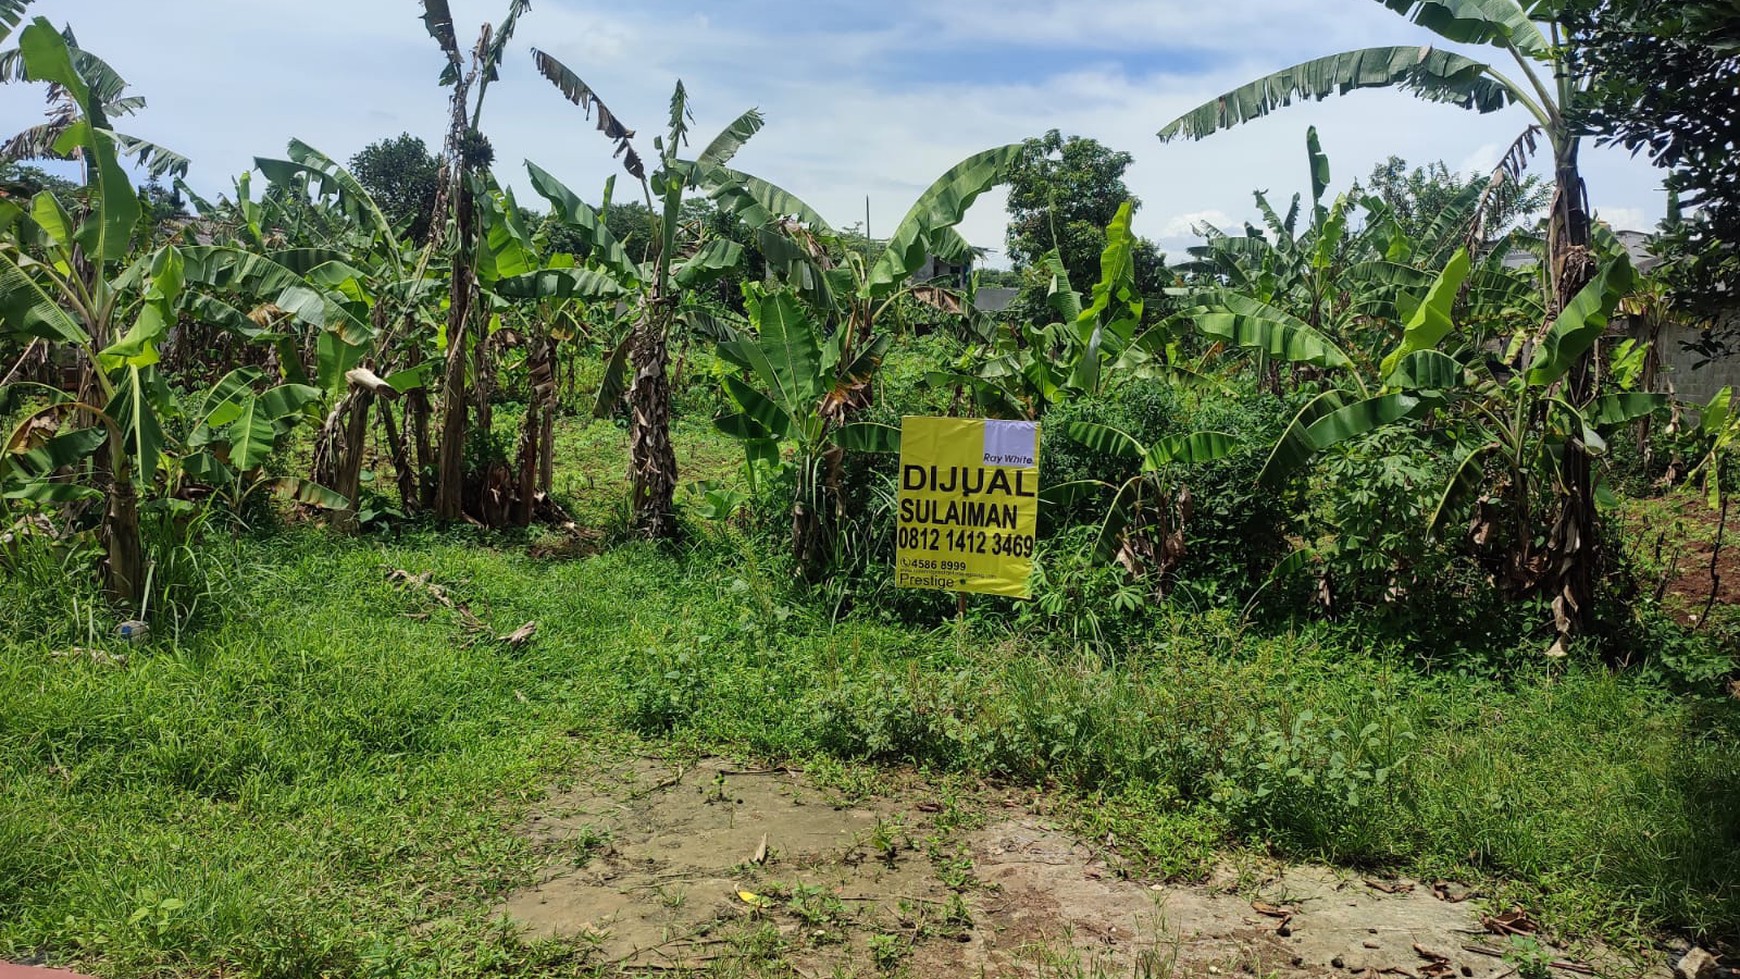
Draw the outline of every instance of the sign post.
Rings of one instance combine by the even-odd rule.
[[[963,613],[966,592],[1028,598],[1037,528],[1039,481],[1039,423],[949,418],[911,417],[903,418],[896,569],[897,587],[959,591]]]

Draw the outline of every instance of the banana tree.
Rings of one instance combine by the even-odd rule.
[[[1475,503],[1468,537],[1477,548],[1498,550],[1505,558],[1497,576],[1513,593],[1527,593],[1558,580],[1552,541],[1536,533],[1553,498],[1561,492],[1559,461],[1572,450],[1599,456],[1612,432],[1663,407],[1665,397],[1627,391],[1575,401],[1565,389],[1563,380],[1604,332],[1622,297],[1632,290],[1636,274],[1618,242],[1606,240],[1602,270],[1555,318],[1530,354],[1527,334],[1516,337],[1502,359],[1492,356],[1482,338],[1465,334],[1456,323],[1456,300],[1471,272],[1467,252],[1457,253],[1404,328],[1402,339],[1371,376],[1362,376],[1352,364],[1335,364],[1331,388],[1302,407],[1275,445],[1259,479],[1274,488],[1318,454],[1389,425],[1433,420],[1433,431],[1455,463],[1450,479],[1432,496],[1426,533],[1440,537],[1451,519]],[[1556,619],[1558,655],[1573,624]]]
[[[1061,504],[1096,493],[1110,493],[1111,499],[1096,539],[1095,552],[1098,560],[1116,562],[1137,579],[1153,576],[1157,594],[1163,598],[1167,575],[1174,571],[1187,555],[1186,529],[1193,511],[1193,498],[1188,484],[1179,478],[1179,467],[1204,464],[1228,457],[1240,447],[1236,437],[1226,432],[1207,431],[1169,436],[1150,446],[1118,428],[1079,421],[1068,426],[1063,434],[1098,454],[1134,463],[1137,471],[1120,485],[1094,479],[1065,483],[1045,491],[1047,503]]]
[[[1131,229],[1133,206],[1126,201],[1107,228],[1107,244],[1101,256],[1101,276],[1086,299],[1071,287],[1060,255],[1055,249],[1045,255],[1044,268],[1051,277],[1047,306],[1057,318],[1052,324],[1012,323],[993,342],[969,353],[966,368],[934,371],[926,377],[929,384],[970,394],[981,410],[1003,417],[1040,417],[1050,406],[1071,398],[1100,395],[1119,379],[1196,376],[1179,362],[1177,349],[1168,349],[1173,329],[1184,321],[1176,317],[1142,328],[1146,301],[1137,290],[1134,256],[1136,239]]]
[[[1300,99],[1318,100],[1367,88],[1395,88],[1420,98],[1485,113],[1520,105],[1552,146],[1557,190],[1548,229],[1550,293],[1554,310],[1566,310],[1596,274],[1598,264],[1589,251],[1591,230],[1586,190],[1579,169],[1580,139],[1569,117],[1588,84],[1571,69],[1558,18],[1560,4],[1525,0],[1377,0],[1386,7],[1453,43],[1492,46],[1507,55],[1519,71],[1513,79],[1495,65],[1445,50],[1410,45],[1359,49],[1304,62],[1239,87],[1177,118],[1158,133],[1164,142],[1182,136],[1195,139],[1260,117]],[[1571,444],[1561,460],[1560,504],[1553,534],[1554,612],[1563,639],[1585,628],[1592,613],[1597,559],[1594,489],[1589,456],[1581,445]],[[1595,394],[1591,358],[1583,357],[1562,378],[1571,402],[1585,402]],[[1532,126],[1506,156],[1525,160],[1534,140]]]
[[[772,278],[793,289],[823,317],[830,329],[843,328],[852,335],[846,344],[873,342],[878,324],[908,296],[949,308],[955,305],[936,286],[911,279],[930,257],[964,263],[975,251],[956,229],[978,197],[1004,181],[1023,150],[1020,143],[985,150],[965,158],[932,182],[908,210],[887,242],[861,249],[849,245],[813,208],[781,188],[758,178],[703,159],[695,167],[695,180],[724,212],[754,230]]]
[[[627,293],[615,279],[597,270],[584,268],[570,254],[552,253],[527,228],[512,190],[500,187],[491,179],[479,199],[484,233],[479,253],[478,284],[491,316],[478,340],[499,351],[515,345],[524,353],[518,364],[530,393],[512,466],[504,471],[494,469],[486,475],[480,503],[485,524],[527,526],[537,513],[560,517],[550,497],[553,482],[554,418],[558,403],[559,328],[576,322],[588,305],[613,306]]]
[[[600,393],[599,407],[606,410],[622,396],[625,375],[629,418],[631,504],[637,531],[654,540],[672,540],[678,533],[674,501],[677,473],[670,432],[669,336],[680,315],[683,290],[710,282],[740,263],[742,246],[728,240],[683,241],[682,209],[686,192],[697,189],[696,174],[724,170],[732,157],[764,124],[755,109],[741,115],[704,148],[694,162],[680,158],[692,121],[686,89],[678,82],[671,98],[667,133],[654,141],[657,165],[651,174],[632,142],[634,135],[580,78],[549,53],[534,50],[536,68],[571,102],[597,118],[597,129],[613,142],[626,172],[640,184],[646,205],[657,221],[648,254],[643,261],[633,261],[596,211],[544,170],[528,162],[533,187],[550,202],[557,217],[588,245],[586,263],[621,286],[635,320],[626,342],[617,345]]]
[[[172,247],[140,255],[132,243],[141,215],[140,202],[121,165],[117,138],[106,129],[96,94],[76,67],[72,48],[46,20],[39,17],[20,33],[21,58],[30,77],[59,87],[82,116],[70,122],[55,143],[60,152],[77,152],[85,164],[86,192],[77,212],[71,212],[45,191],[31,201],[28,213],[8,200],[0,203],[0,329],[57,345],[77,357],[80,370],[79,388],[61,400],[86,420],[81,431],[100,426],[104,434],[100,484],[107,503],[101,522],[107,592],[118,602],[138,609],[145,585],[145,560],[139,532],[138,490],[154,480],[163,440],[158,416],[166,390],[155,373],[156,345],[169,330],[184,283],[182,256]]]
[[[145,98],[125,94],[128,86],[125,80],[101,58],[80,48],[70,26],[61,31],[77,74],[86,81],[92,98],[88,108],[77,103],[65,89],[51,84],[47,93],[48,121],[27,128],[0,142],[0,159],[15,160],[53,159],[64,160],[75,159],[77,154],[58,144],[71,127],[86,117],[110,132],[120,157],[131,158],[153,178],[184,177],[190,165],[188,158],[148,140],[114,131],[109,124],[110,119],[131,115],[147,107]],[[0,84],[53,80],[34,75],[20,47],[0,52]],[[5,41],[21,19],[31,0],[9,0],[0,7],[0,42]]]
[[[1376,360],[1394,341],[1395,324],[1410,317],[1434,275],[1469,238],[1483,189],[1475,184],[1463,190],[1416,238],[1404,230],[1387,203],[1377,197],[1342,195],[1326,200],[1332,170],[1314,127],[1306,135],[1311,188],[1310,221],[1301,228],[1302,196],[1295,194],[1285,217],[1277,212],[1264,192],[1254,194],[1266,226],[1236,237],[1204,224],[1205,244],[1191,249],[1194,260],[1176,267],[1188,283],[1180,293],[1199,304],[1196,313],[1216,313],[1224,324],[1238,318],[1257,331],[1301,323],[1335,343],[1344,353],[1363,362]],[[1274,362],[1259,345],[1255,350],[1261,372],[1277,393],[1281,382]],[[1320,364],[1295,370],[1295,382],[1312,378],[1321,368]]]
[[[313,477],[352,501],[335,519],[341,529],[353,528],[370,409],[376,409],[397,475],[403,505],[410,511],[432,503],[435,486],[427,475],[433,467],[429,435],[430,405],[428,380],[435,353],[429,317],[441,283],[430,248],[419,248],[398,229],[353,174],[324,153],[298,140],[290,141],[285,159],[256,158],[255,165],[276,191],[297,203],[295,210],[324,216],[314,234],[300,228],[285,248],[259,242],[257,247],[307,276],[326,300],[369,326],[366,333],[319,331],[314,356],[315,380],[328,414],[316,438]],[[258,239],[259,222],[245,208],[246,228]],[[295,351],[284,351],[281,361],[294,364],[301,359]],[[402,414],[396,420],[390,404],[403,398]]]
[[[436,467],[435,513],[441,520],[456,520],[463,514],[465,485],[464,456],[469,430],[490,430],[489,351],[480,303],[477,268],[480,233],[479,196],[483,192],[480,178],[493,161],[493,149],[479,129],[488,88],[499,78],[499,68],[520,19],[530,8],[529,0],[510,0],[508,12],[498,25],[484,25],[468,59],[460,50],[448,0],[421,0],[424,24],[446,59],[439,83],[450,88],[449,125],[442,152],[442,164],[432,244],[448,260],[449,286],[446,332],[446,355],[441,386],[441,435]]]
[[[715,419],[719,430],[743,442],[751,475],[759,464],[779,465],[781,445],[794,446],[795,487],[791,529],[792,552],[799,568],[812,580],[827,569],[847,506],[840,469],[847,451],[892,452],[899,450],[899,430],[886,425],[850,420],[850,407],[859,402],[881,364],[890,341],[883,336],[849,354],[851,336],[841,329],[829,335],[790,291],[782,289],[767,293],[749,304],[751,332],[718,344],[719,355],[744,373],[723,378],[725,393],[736,410]]]

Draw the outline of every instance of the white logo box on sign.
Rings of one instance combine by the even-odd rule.
[[[1038,432],[1038,423],[1031,421],[1015,421],[985,420],[983,461],[985,466],[1030,468],[1036,466]]]

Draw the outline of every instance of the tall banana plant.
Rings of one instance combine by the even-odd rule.
[[[508,12],[498,25],[485,25],[469,55],[461,53],[448,0],[421,0],[424,24],[446,59],[439,83],[450,88],[448,132],[443,144],[441,178],[432,240],[448,260],[449,276],[445,361],[441,386],[441,435],[436,468],[435,514],[442,520],[456,520],[463,514],[467,475],[464,469],[465,447],[472,427],[487,432],[491,425],[489,345],[485,338],[477,277],[480,224],[480,178],[493,160],[493,150],[479,128],[489,86],[499,78],[499,69],[520,19],[530,9],[530,0],[509,0]]]
[[[434,486],[428,475],[433,465],[429,436],[431,348],[428,318],[441,284],[430,247],[420,248],[403,236],[356,177],[329,156],[299,140],[291,140],[284,159],[255,158],[256,167],[280,193],[327,216],[316,235],[300,234],[281,248],[257,241],[256,247],[308,276],[327,298],[369,325],[367,332],[319,332],[313,374],[322,395],[326,418],[317,436],[312,478],[336,490],[350,502],[334,521],[340,529],[353,528],[370,410],[378,414],[397,476],[403,505],[410,511],[432,503]],[[391,403],[403,400],[402,414],[395,419]],[[285,350],[284,362],[298,360],[297,352]]]
[[[648,210],[655,216],[651,247],[643,261],[632,260],[599,213],[547,172],[527,161],[533,187],[552,204],[555,215],[589,246],[584,258],[593,271],[615,281],[633,308],[634,321],[626,342],[616,346],[598,402],[605,410],[623,396],[625,375],[629,418],[631,503],[636,531],[653,540],[672,540],[679,534],[674,505],[677,468],[670,432],[669,336],[681,313],[682,290],[711,282],[741,262],[742,246],[728,240],[683,241],[682,207],[686,192],[697,189],[696,173],[722,168],[764,124],[758,111],[746,111],[709,143],[693,163],[682,158],[692,120],[686,89],[679,80],[671,97],[667,133],[654,141],[657,164],[651,173],[633,143],[635,132],[624,125],[582,79],[549,53],[534,50],[536,68],[572,103],[596,118],[597,129],[614,144],[625,171],[640,184]]]
[[[1519,105],[1547,138],[1554,155],[1556,194],[1548,231],[1550,293],[1554,310],[1565,310],[1597,274],[1598,263],[1590,251],[1591,226],[1586,191],[1579,168],[1580,139],[1570,117],[1587,85],[1571,68],[1558,18],[1559,4],[1525,0],[1377,0],[1386,7],[1453,43],[1488,46],[1506,55],[1518,70],[1514,78],[1492,64],[1446,50],[1409,45],[1359,49],[1304,62],[1234,89],[1170,122],[1158,133],[1163,141],[1183,136],[1195,139],[1266,115],[1297,100],[1326,98],[1368,88],[1395,88],[1420,98],[1485,113]],[[1561,462],[1560,504],[1553,534],[1554,614],[1563,640],[1587,627],[1592,614],[1598,553],[1594,487],[1589,454],[1581,444],[1570,444]],[[1595,378],[1591,357],[1583,357],[1562,378],[1571,402],[1593,398]],[[1513,148],[1512,156],[1524,156],[1533,142],[1531,129]]]
[[[1205,244],[1191,249],[1193,261],[1178,266],[1201,313],[1213,315],[1219,339],[1242,345],[1248,334],[1286,333],[1301,324],[1329,340],[1351,359],[1374,363],[1396,341],[1395,326],[1411,316],[1434,275],[1469,238],[1483,190],[1476,184],[1457,197],[1417,238],[1409,235],[1381,198],[1340,195],[1327,199],[1332,167],[1314,127],[1307,131],[1307,154],[1311,183],[1310,220],[1301,227],[1302,195],[1295,194],[1284,218],[1261,190],[1254,195],[1265,225],[1234,237],[1213,226],[1202,226]],[[1276,362],[1259,343],[1254,347],[1260,370],[1273,388],[1281,384]],[[1315,364],[1295,372],[1295,380],[1308,379],[1323,367]],[[1482,263],[1500,265],[1504,255],[1489,254]],[[1483,267],[1478,276],[1483,284],[1489,277]]]
[[[1076,397],[1099,395],[1119,380],[1195,374],[1177,361],[1177,351],[1167,349],[1172,330],[1181,321],[1173,318],[1142,328],[1146,301],[1137,290],[1134,259],[1135,237],[1131,229],[1133,206],[1126,201],[1107,228],[1107,244],[1101,256],[1101,276],[1086,299],[1071,286],[1059,252],[1047,253],[1044,266],[1051,277],[1047,306],[1057,319],[1050,324],[1012,323],[990,343],[970,353],[967,367],[932,371],[925,380],[931,385],[971,395],[981,410],[1002,417],[1038,417],[1055,404]]]
[[[74,54],[63,36],[41,17],[20,33],[20,56],[30,77],[59,87],[77,113],[56,142],[63,151],[83,156],[87,191],[80,213],[70,213],[46,191],[31,201],[28,213],[9,201],[0,201],[0,225],[7,233],[0,250],[0,321],[9,332],[39,338],[74,352],[82,368],[79,388],[58,399],[55,410],[71,408],[104,433],[100,444],[93,435],[78,446],[103,452],[98,482],[107,501],[101,523],[105,554],[105,587],[114,600],[138,609],[145,584],[145,560],[139,530],[138,491],[154,479],[163,443],[158,415],[167,391],[154,370],[157,346],[173,321],[185,278],[181,255],[173,248],[140,255],[132,243],[142,208],[121,164],[117,139],[106,129],[96,93],[76,68]],[[9,451],[24,447],[15,439]]]
[[[899,430],[882,424],[850,420],[850,410],[861,398],[882,362],[890,341],[884,336],[850,354],[851,335],[843,329],[827,334],[806,307],[787,289],[764,294],[749,304],[751,331],[718,344],[719,355],[743,374],[724,377],[724,390],[734,408],[716,419],[717,428],[743,443],[751,475],[760,464],[780,465],[782,445],[792,445],[795,473],[791,531],[792,553],[798,566],[812,581],[827,569],[847,507],[840,469],[847,451],[893,452],[899,449]]]
[[[766,258],[772,277],[797,291],[831,326],[849,331],[848,345],[874,342],[878,324],[902,298],[932,287],[911,280],[930,257],[957,262],[966,260],[974,250],[956,230],[978,197],[1003,182],[1022,151],[1022,144],[1009,144],[972,154],[943,173],[920,195],[879,249],[827,248],[841,240],[816,210],[786,191],[763,180],[702,159],[695,169],[696,181],[723,210],[756,231],[758,246]]]
[[[70,391],[49,391],[50,405],[27,419],[6,443],[9,455],[46,450],[23,475],[13,467],[6,496],[52,503],[101,496],[105,588],[118,603],[140,608],[147,572],[139,525],[139,494],[156,488],[160,468],[170,457],[162,418],[178,408],[158,369],[159,348],[185,308],[211,313],[223,305],[201,291],[213,282],[212,268],[272,263],[216,248],[141,247],[139,198],[122,167],[120,141],[100,124],[99,94],[81,74],[73,48],[46,20],[38,18],[20,34],[20,52],[30,77],[58,86],[80,114],[56,141],[61,151],[79,154],[86,172],[85,190],[72,211],[46,191],[30,201],[29,210],[0,200],[0,330],[45,341],[62,349],[78,367],[79,381]],[[197,451],[186,459],[194,476],[257,471],[262,447],[295,412],[298,391],[276,389],[256,396],[248,385],[238,384],[211,407],[222,419],[201,418],[210,437],[201,444],[222,444],[225,466],[200,466]],[[81,479],[63,479],[61,471],[96,453]],[[81,426],[62,435],[52,435],[70,415]],[[305,284],[286,270],[280,283],[287,289]]]
[[[1331,363],[1330,389],[1307,402],[1281,434],[1259,479],[1274,489],[1319,454],[1389,425],[1437,419],[1431,430],[1455,462],[1445,486],[1431,490],[1430,521],[1421,531],[1438,537],[1478,497],[1468,532],[1475,547],[1497,549],[1505,556],[1500,578],[1513,593],[1528,593],[1557,580],[1552,541],[1537,533],[1559,487],[1559,459],[1572,450],[1600,455],[1614,431],[1663,407],[1664,396],[1630,391],[1576,400],[1561,383],[1605,331],[1622,298],[1634,288],[1636,274],[1619,243],[1604,238],[1601,272],[1554,319],[1536,344],[1524,332],[1515,337],[1502,360],[1492,355],[1483,336],[1459,328],[1457,302],[1472,268],[1466,251],[1453,256],[1405,326],[1401,340],[1375,370],[1364,374],[1353,363]],[[1308,335],[1300,334],[1292,348],[1275,351],[1284,358],[1307,357]],[[1556,619],[1555,655],[1561,654],[1573,624]]]
[[[188,158],[148,140],[112,130],[110,120],[136,113],[146,107],[146,99],[126,94],[127,82],[101,58],[80,48],[70,26],[61,31],[76,71],[85,80],[92,96],[88,106],[81,106],[66,89],[51,84],[47,94],[47,121],[27,128],[0,142],[0,159],[15,160],[47,159],[68,160],[77,158],[73,145],[61,146],[62,137],[81,119],[89,119],[100,128],[109,129],[120,156],[132,159],[153,178],[184,177],[190,165]],[[33,74],[20,47],[0,52],[0,84],[51,80]],[[9,0],[0,6],[0,43],[5,41],[21,19],[31,0]]]

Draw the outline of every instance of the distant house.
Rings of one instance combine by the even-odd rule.
[[[1713,350],[1705,343],[1710,339],[1726,340],[1730,348],[1740,337],[1740,305],[1724,311],[1714,324],[1691,324],[1676,321],[1665,328],[1657,339],[1655,352],[1659,362],[1658,390],[1670,390],[1682,401],[1706,403],[1725,387],[1740,386],[1740,358],[1718,348]],[[1635,267],[1641,272],[1648,273],[1660,267],[1663,261],[1650,250],[1655,236],[1642,232],[1625,230],[1614,233],[1627,250]],[[1639,318],[1618,317],[1609,332],[1646,340],[1647,326]]]
[[[1678,322],[1669,325],[1657,339],[1656,354],[1659,359],[1658,390],[1671,390],[1680,400],[1705,403],[1724,387],[1740,385],[1740,356],[1721,355],[1713,357],[1703,343],[1713,336],[1733,346],[1740,340],[1740,304],[1721,316],[1711,328]],[[1626,249],[1634,266],[1641,272],[1648,273],[1660,267],[1663,261],[1650,250],[1655,236],[1645,232],[1630,230],[1616,230],[1614,235]],[[1617,317],[1608,332],[1610,336],[1645,339],[1646,327],[1638,318]],[[1537,265],[1538,259],[1533,253],[1518,249],[1507,254],[1503,264],[1514,270]]]
[[[957,264],[931,255],[912,277],[912,282],[938,285],[953,290],[965,290],[971,285],[974,267],[971,259]],[[975,305],[980,311],[992,313],[1001,312],[1009,307],[1018,293],[1017,289],[1005,287],[983,286],[977,291]]]
[[[965,289],[970,282],[972,271],[972,259],[959,263],[951,262],[934,256],[928,256],[925,262],[911,277],[914,282],[940,285],[951,289]]]

